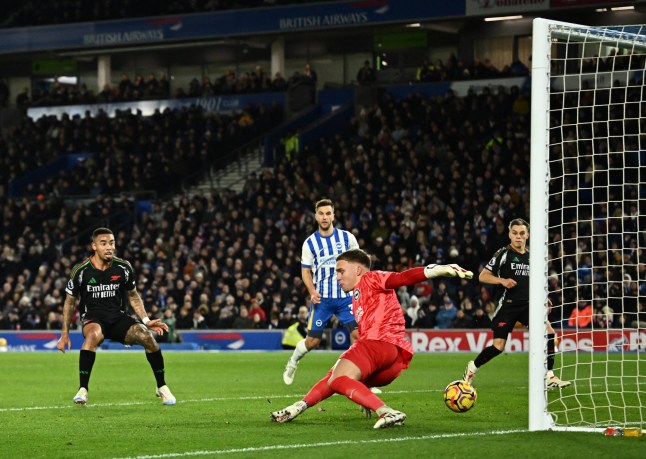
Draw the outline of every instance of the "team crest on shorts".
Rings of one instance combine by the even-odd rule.
[[[360,296],[360,292],[357,288],[357,290],[354,290],[353,297],[354,300],[357,301],[359,300]]]

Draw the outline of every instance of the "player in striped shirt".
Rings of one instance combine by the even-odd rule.
[[[315,218],[319,228],[306,239],[303,245],[301,258],[302,278],[308,290],[311,300],[306,337],[298,343],[284,370],[283,377],[285,384],[292,385],[298,363],[308,352],[319,346],[324,328],[332,316],[336,315],[340,323],[350,331],[352,340],[356,339],[356,329],[357,325],[352,313],[352,304],[350,295],[342,290],[336,278],[335,263],[338,255],[350,249],[358,248],[358,242],[352,233],[334,227],[334,203],[328,199],[322,199],[315,204]]]
[[[413,348],[405,338],[405,322],[396,291],[399,287],[413,285],[428,279],[439,277],[458,277],[471,280],[473,273],[455,265],[431,265],[413,268],[400,272],[370,271],[370,256],[361,249],[352,249],[338,256],[336,263],[337,278],[343,291],[351,293],[353,313],[358,325],[358,338],[347,351],[343,353],[327,375],[313,386],[303,399],[283,409],[271,413],[270,419],[275,422],[289,422],[306,410],[335,393],[341,394],[362,407],[362,411],[369,417],[375,411],[379,417],[373,428],[383,428],[403,424],[407,415],[388,406],[369,389],[387,385],[398,377],[401,372],[408,367],[413,356]]]

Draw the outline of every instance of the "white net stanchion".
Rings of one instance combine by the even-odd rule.
[[[530,331],[530,429],[560,428],[593,430],[614,426],[646,428],[646,80],[646,26],[600,28],[538,20],[534,26],[532,109],[531,215],[532,241],[530,307],[532,324],[544,322],[547,315],[546,296],[554,303],[549,316],[558,338],[555,372],[561,379],[573,381],[571,387],[548,392],[537,382],[546,371],[545,330]]]

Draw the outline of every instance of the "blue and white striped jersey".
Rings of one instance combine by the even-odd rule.
[[[336,278],[336,257],[340,254],[350,249],[358,249],[359,245],[354,235],[347,231],[334,228],[333,233],[329,236],[323,236],[317,231],[308,237],[303,244],[301,259],[301,263],[302,267],[311,269],[313,273],[313,280],[316,290],[320,293],[322,298],[344,298],[350,295],[342,291]]]

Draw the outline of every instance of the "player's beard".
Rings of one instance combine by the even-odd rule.
[[[332,225],[331,221],[327,223],[319,223],[319,232],[325,232],[329,231]]]

